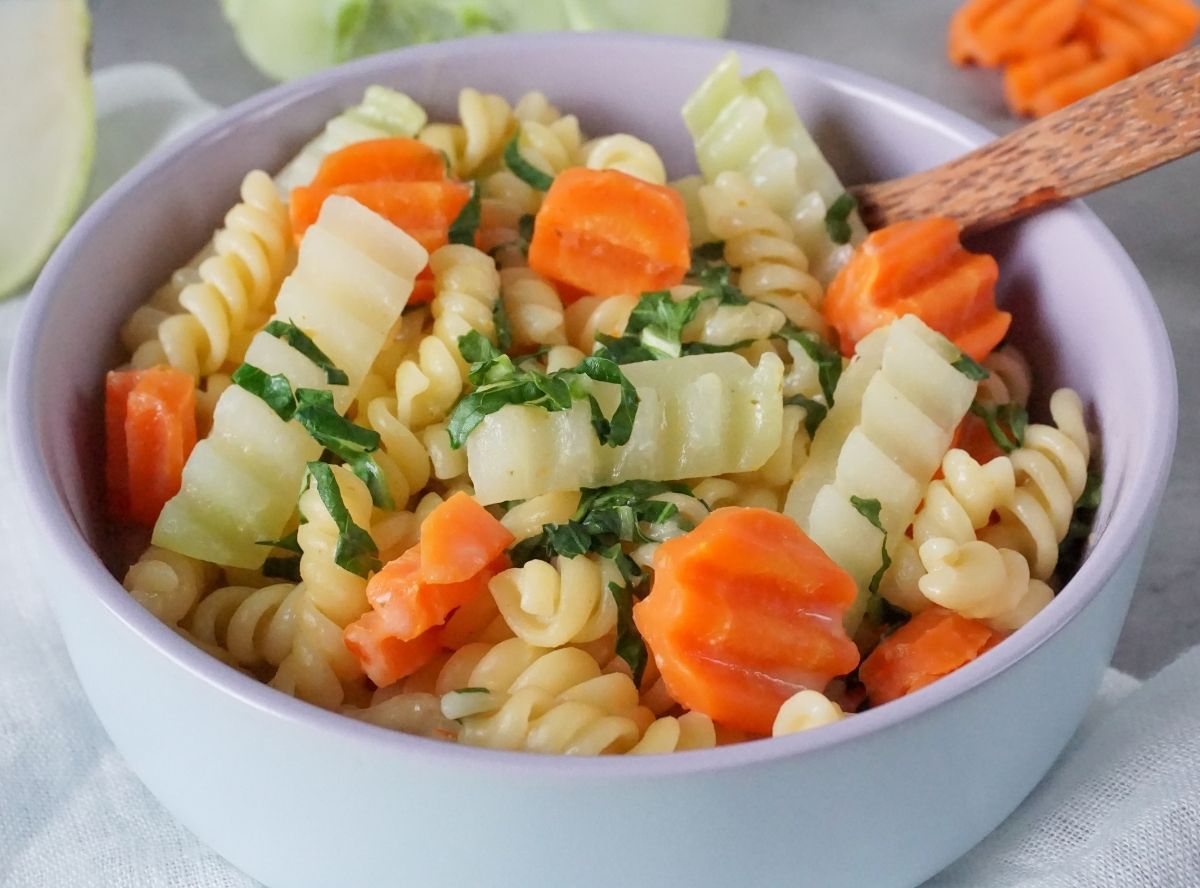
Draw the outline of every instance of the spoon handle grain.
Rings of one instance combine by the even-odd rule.
[[[1200,47],[1195,47],[1064,109],[1040,119],[940,167],[899,179],[852,188],[867,226],[874,229],[899,221],[934,215],[953,217],[968,233],[992,228],[1054,203],[1082,196],[1200,149]]]

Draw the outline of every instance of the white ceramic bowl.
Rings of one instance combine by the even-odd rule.
[[[1077,575],[1041,615],[1001,646],[930,688],[819,731],[709,751],[659,757],[583,760],[481,751],[401,735],[315,709],[244,677],[182,641],[134,603],[105,566],[101,499],[103,373],[118,362],[117,329],[124,316],[209,236],[250,167],[278,168],[329,117],[376,81],[407,91],[442,119],[452,115],[459,87],[471,85],[513,97],[535,87],[578,115],[590,132],[632,131],[659,146],[673,174],[691,171],[690,141],[678,115],[682,101],[730,45],[611,35],[496,38],[429,46],[366,60],[261,95],[222,114],[173,150],[142,165],[101,199],[72,230],[39,279],[14,358],[10,396],[14,452],[31,519],[51,547],[49,590],[81,682],[111,737],[143,781],[184,824],[239,867],[272,886],[743,886],[911,886],[938,871],[994,829],[1045,773],[1077,725],[1112,654],[1167,475],[1176,423],[1176,384],[1167,336],[1146,288],[1119,245],[1086,209],[1073,204],[982,242],[1001,260],[1003,302],[1017,313],[1014,337],[1036,363],[1042,393],[1068,382],[1080,390],[1102,442],[1104,493],[1093,550]],[[987,132],[936,105],[861,75],[785,53],[741,46],[743,66],[776,70],[833,163],[848,181],[895,176],[941,162],[988,138]]]

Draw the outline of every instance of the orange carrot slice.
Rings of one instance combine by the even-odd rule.
[[[332,194],[349,196],[404,230],[430,252],[448,243],[450,226],[470,197],[470,187],[464,184],[448,181],[381,181],[343,185],[330,189],[309,186],[292,189],[290,210],[295,238],[299,241],[309,226],[315,222],[325,199]]]
[[[603,295],[632,294],[671,287],[681,282],[690,264],[688,223],[683,201],[673,189],[648,183],[619,171],[578,168],[567,169],[556,177],[535,220],[535,228],[528,255],[529,267],[543,276],[573,288],[563,301],[570,301],[577,292]]]
[[[344,645],[358,660],[365,674],[379,687],[386,687],[412,674],[434,658],[441,651],[440,628],[434,628],[410,641],[400,640],[392,634],[383,614],[371,610],[345,628],[343,636]]]
[[[968,413],[957,428],[951,446],[963,450],[982,465],[1005,454],[990,433],[985,422],[978,416]]]
[[[1004,635],[996,632],[980,621],[967,618],[939,606],[933,606],[914,616],[910,621],[880,643],[859,667],[859,677],[867,689],[869,699],[873,705],[889,702],[926,686],[966,664],[1003,639]]]
[[[759,734],[768,734],[781,703],[802,688],[822,689],[835,676],[850,672],[858,662],[858,650],[845,634],[841,619],[856,597],[855,582],[787,517],[765,509],[725,508],[713,512],[695,530],[661,545],[654,558],[655,578],[651,593],[634,607],[634,618],[674,699],[690,709],[703,712],[724,725]]]
[[[1049,50],[1059,44],[1077,26],[1084,7],[1084,0],[968,0],[952,17],[949,30],[948,53],[951,60],[958,65],[975,64],[994,66]]]
[[[184,464],[196,442],[195,383],[190,374],[170,367],[157,367],[147,371],[115,371],[108,374],[106,397],[106,429],[108,449],[106,463],[110,511],[114,516],[152,527],[163,507],[180,489]]]
[[[894,224],[871,234],[831,284],[822,309],[825,318],[839,332],[843,354],[851,355],[857,342],[873,330],[907,314],[913,314],[944,335],[975,360],[981,360],[1005,337],[1012,315],[996,310],[994,293],[999,267],[990,255],[969,253],[960,245],[958,225],[951,219],[933,217]]]
[[[428,583],[458,583],[472,578],[500,556],[515,540],[514,535],[482,506],[465,493],[459,492],[435,508],[426,518],[421,526],[420,549],[422,580]]]
[[[321,189],[331,189],[342,185],[381,181],[441,181],[447,177],[445,157],[438,151],[415,139],[398,137],[356,142],[330,154],[324,159],[310,186]]]

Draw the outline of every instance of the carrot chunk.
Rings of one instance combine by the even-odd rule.
[[[344,645],[358,660],[365,674],[379,687],[386,687],[412,674],[434,658],[441,651],[440,628],[434,628],[410,641],[401,640],[392,634],[383,614],[371,610],[345,628],[343,636]]]
[[[515,541],[514,535],[477,502],[465,493],[459,492],[433,510],[422,523],[420,545],[422,579],[428,583],[456,583],[469,580],[494,561]]]
[[[331,189],[342,185],[381,181],[440,181],[446,178],[446,164],[444,155],[416,139],[397,137],[356,142],[330,154],[323,160],[310,186],[320,189]]]
[[[309,226],[315,222],[325,199],[332,194],[349,196],[404,230],[430,253],[448,243],[450,226],[469,199],[471,189],[463,183],[447,181],[379,181],[341,185],[330,189],[314,186],[298,187],[291,192],[290,210],[294,234],[298,242]]]
[[[563,301],[571,301],[576,294],[591,293],[600,295],[633,294],[670,287],[681,282],[690,264],[688,223],[683,201],[673,189],[649,183],[615,170],[593,170],[581,167],[569,169],[557,175],[537,215],[528,255],[529,265],[535,272],[569,287]]]
[[[968,0],[952,17],[949,31],[948,52],[952,62],[962,65],[973,63],[988,66],[994,66],[1049,50],[1061,42],[1078,24],[1085,5],[1084,0]]]
[[[1003,639],[1004,635],[994,631],[981,621],[970,619],[939,606],[933,606],[917,614],[907,623],[880,643],[859,667],[859,676],[866,688],[871,704],[877,705],[889,702],[926,686],[966,664]]]
[[[196,442],[195,383],[190,374],[170,367],[157,367],[147,371],[115,371],[108,374],[106,386],[106,473],[110,514],[115,518],[128,520],[153,527],[164,504],[180,490],[183,466]]]
[[[831,284],[822,309],[825,318],[840,333],[842,353],[851,355],[857,342],[873,330],[907,314],[914,314],[945,336],[976,361],[981,360],[1005,337],[1012,315],[996,310],[994,289],[998,276],[998,265],[990,255],[969,253],[960,245],[958,224],[947,218],[933,217],[894,224],[871,234]]]
[[[725,508],[713,512],[695,530],[661,545],[654,559],[655,579],[650,595],[634,606],[634,618],[674,699],[690,709],[700,711],[726,726],[767,735],[781,703],[802,688],[822,689],[833,677],[849,672],[858,664],[858,651],[843,630],[842,617],[856,598],[855,582],[787,517],[765,509]]]

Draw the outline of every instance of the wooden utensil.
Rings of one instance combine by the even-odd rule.
[[[899,221],[934,215],[953,217],[968,234],[989,229],[1053,204],[1085,195],[1200,149],[1200,47],[1195,47],[1072,105],[1032,123],[937,168],[902,178],[853,188],[864,221],[872,230]],[[1200,193],[1185,196],[1198,200]]]

